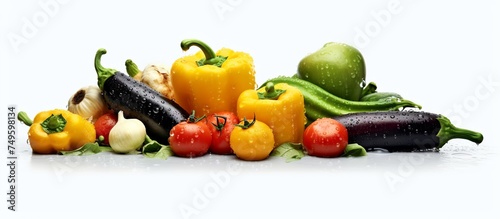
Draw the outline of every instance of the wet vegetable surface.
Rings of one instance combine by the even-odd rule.
[[[357,143],[368,149],[372,149],[379,148],[391,151],[410,151],[439,149],[451,139],[458,138],[467,139],[476,143],[481,143],[483,139],[482,134],[476,132],[455,127],[447,118],[441,115],[427,112],[415,111],[390,111],[386,112],[373,112],[357,113],[341,116],[333,117],[348,129],[349,143]]]

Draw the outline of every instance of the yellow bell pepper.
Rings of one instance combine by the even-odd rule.
[[[251,118],[255,116],[256,119],[263,122],[269,126],[273,131],[275,143],[275,147],[285,143],[302,143],[302,139],[306,121],[305,113],[304,100],[302,93],[296,88],[285,83],[279,83],[275,85],[273,83],[269,83],[258,90],[246,90],[240,94],[237,104],[237,115],[241,118]]]
[[[237,100],[241,92],[248,89],[255,89],[256,85],[255,78],[255,72],[252,58],[249,54],[242,52],[237,52],[230,49],[224,48],[220,50],[215,54],[212,49],[202,42],[198,40],[184,40],[181,44],[182,49],[186,51],[192,46],[198,47],[202,50],[193,55],[180,58],[174,62],[170,71],[172,86],[174,93],[174,101],[188,112],[195,111],[198,116],[207,115],[218,112],[227,111],[235,113]]]
[[[77,149],[87,143],[95,142],[96,138],[96,131],[94,125],[81,116],[62,109],[56,109],[54,110],[44,111],[37,114],[32,122],[26,117],[24,112],[19,113],[19,119],[29,126],[28,137],[33,153],[44,154],[54,154],[63,151],[68,151]]]

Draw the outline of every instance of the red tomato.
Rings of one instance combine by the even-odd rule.
[[[185,157],[196,157],[201,156],[207,153],[209,149],[212,140],[211,133],[205,121],[192,122],[190,121],[184,121],[179,123],[172,128],[170,132],[170,136],[168,140],[171,148],[174,154],[178,156]]]
[[[347,129],[339,122],[333,119],[329,118],[322,118],[317,120],[312,123],[305,129],[303,137],[303,145],[308,155],[320,157],[337,157],[342,155],[348,143],[348,136]]]
[[[239,123],[239,119],[235,113],[229,112],[221,112],[217,113],[211,115],[207,117],[207,124],[212,134],[212,140],[210,148],[210,151],[215,154],[220,154],[225,155],[234,153],[230,146],[230,137],[231,133],[235,126],[235,125]]]
[[[95,121],[94,125],[96,132],[96,139],[100,139],[100,136],[103,136],[104,140],[103,138],[102,144],[107,145],[109,145],[109,141],[108,138],[110,130],[114,127],[117,122],[118,119],[116,114],[112,113],[106,113],[101,116]]]

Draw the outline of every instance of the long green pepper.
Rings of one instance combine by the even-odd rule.
[[[359,112],[382,111],[393,111],[406,107],[415,107],[420,109],[421,106],[409,100],[397,100],[397,99],[385,101],[352,101],[341,98],[330,93],[318,86],[310,82],[294,77],[289,77],[281,76],[269,80],[263,83],[262,87],[271,82],[275,84],[280,83],[286,83],[299,89],[303,93],[306,115],[308,120],[308,124],[313,121],[320,118],[339,116]]]

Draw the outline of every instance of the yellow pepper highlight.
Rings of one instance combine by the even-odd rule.
[[[296,88],[285,83],[281,83],[275,84],[270,83],[258,90],[246,90],[240,94],[237,104],[237,115],[241,118],[253,118],[255,114],[256,119],[263,122],[269,126],[273,131],[275,143],[275,147],[285,143],[302,143],[302,139],[306,121],[305,113],[304,100],[302,93]]]
[[[57,109],[38,113],[35,117],[28,132],[28,137],[33,153],[46,154],[54,154],[63,151],[68,151],[77,149],[85,144],[94,142],[96,138],[96,133],[94,125],[90,122],[86,120],[81,116],[70,112],[66,110]]]
[[[182,107],[189,112],[195,111],[198,116],[207,115],[214,113],[223,111],[236,112],[236,104],[240,93],[248,89],[255,89],[256,85],[255,78],[255,72],[252,58],[249,54],[242,52],[237,52],[230,49],[224,48],[215,53],[205,44],[197,40],[186,40],[181,43],[181,47],[186,50],[193,45],[198,46],[202,51],[190,56],[186,56],[175,61],[173,64],[170,72],[172,85],[174,92],[174,100]]]

